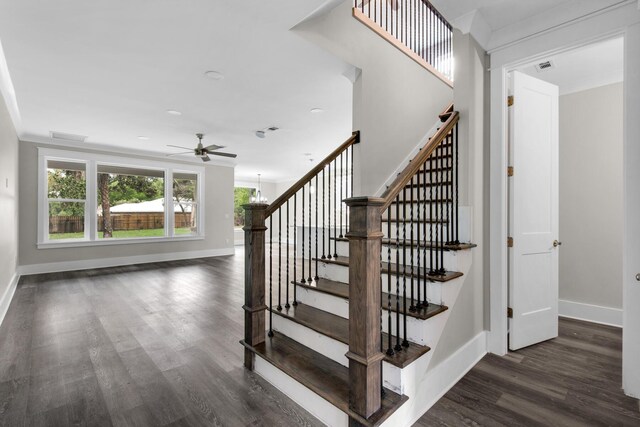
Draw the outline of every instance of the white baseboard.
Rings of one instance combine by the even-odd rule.
[[[413,392],[406,390],[409,400],[382,425],[385,426],[411,426],[421,417],[481,360],[487,353],[487,331],[482,331],[446,359],[433,368],[428,370],[426,375],[416,384]],[[410,375],[415,376],[419,373],[408,373]]]
[[[151,254],[126,257],[114,257],[94,259],[48,263],[24,265],[18,266],[18,272],[22,275],[26,275],[57,272],[83,270],[89,269],[111,267],[158,262],[200,258],[232,255],[236,252],[234,247],[225,248],[206,250]]]
[[[20,276],[16,271],[10,281],[9,285],[0,299],[0,324],[1,326],[7,312],[11,302],[16,290]]]
[[[622,327],[623,323],[623,310],[615,308],[600,306],[564,300],[559,300],[559,316],[569,318],[607,325],[611,326]]]

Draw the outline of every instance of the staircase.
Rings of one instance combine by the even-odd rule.
[[[361,141],[357,132],[272,204],[246,204],[245,238],[246,276],[245,285],[245,366],[259,373],[328,425],[401,425],[410,421],[398,411],[417,394],[427,374],[432,349],[436,347],[471,262],[472,243],[461,243],[458,174],[457,114],[450,105],[441,115],[441,128],[388,186],[382,197],[353,197],[353,146]]]

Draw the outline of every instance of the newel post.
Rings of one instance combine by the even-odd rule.
[[[245,212],[245,225],[243,229],[245,233],[245,296],[243,308],[245,312],[245,327],[244,342],[248,345],[253,347],[265,341],[265,311],[267,307],[265,303],[265,229],[265,211],[269,205],[260,203],[243,204]],[[247,369],[254,370],[254,355],[249,349],[245,348],[244,364]]]
[[[380,259],[382,238],[380,207],[384,204],[384,199],[368,197],[356,197],[345,200],[349,208],[349,231],[347,235],[349,243],[349,350],[346,355],[349,360],[350,393],[349,398],[350,409],[366,419],[380,409],[382,384],[381,365],[384,355],[381,351],[381,320],[380,316],[381,302],[381,263]],[[360,425],[357,421],[351,418],[350,425]]]

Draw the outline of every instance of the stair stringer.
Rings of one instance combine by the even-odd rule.
[[[431,361],[440,340],[446,330],[448,319],[456,308],[455,302],[466,281],[473,261],[471,250],[466,250],[466,261],[461,260],[459,265],[464,275],[452,282],[450,287],[443,286],[443,292],[447,293],[446,299],[454,302],[449,304],[449,309],[434,318],[440,318],[439,332],[430,338],[427,344],[433,349],[402,370],[392,366],[384,366],[384,378],[394,378],[393,382],[402,384],[400,389],[395,389],[384,383],[388,388],[401,393],[409,397],[408,402],[381,425],[397,427],[412,425],[470,369],[486,354],[486,331],[481,332],[446,359],[434,367],[431,366]]]

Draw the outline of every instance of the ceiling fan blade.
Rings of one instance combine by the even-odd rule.
[[[213,145],[208,146],[203,148],[204,150],[209,151],[213,151],[218,150],[224,148],[225,148],[225,146],[221,146],[213,144]]]
[[[188,152],[183,152],[167,154],[166,156],[172,156],[186,154],[193,154],[193,151],[186,151]]]
[[[167,147],[170,147],[183,149],[193,151],[193,149],[188,147],[179,146],[173,145],[167,145]]]
[[[203,162],[207,162],[211,160],[210,159],[209,156],[205,154],[206,155],[201,156],[201,158]]]
[[[208,154],[214,155],[226,157],[235,158],[237,157],[237,154],[228,153],[220,152],[212,152]]]

